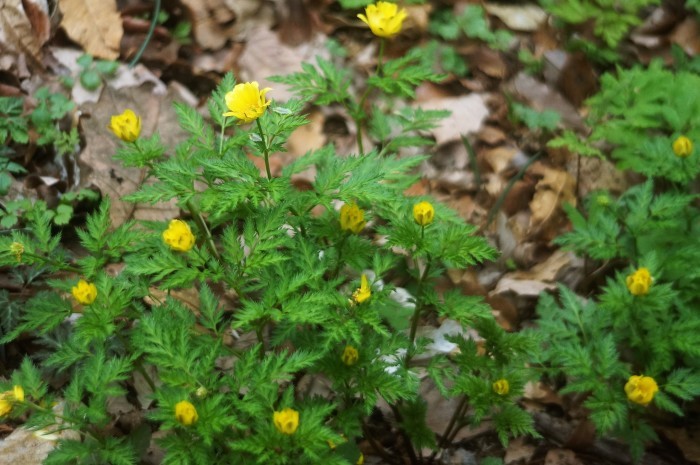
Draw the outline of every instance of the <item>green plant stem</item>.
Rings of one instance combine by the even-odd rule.
[[[151,21],[150,25],[143,43],[130,63],[129,68],[135,67],[138,62],[145,51],[152,37],[157,23],[161,8],[161,0],[155,0]]]
[[[449,439],[452,434],[453,430],[457,424],[459,419],[462,415],[462,411],[468,403],[467,396],[463,396],[460,400],[459,404],[455,409],[453,414],[439,441],[437,449],[432,453],[428,459],[428,464],[432,464],[440,451],[449,445],[450,439]]]
[[[31,253],[32,252],[22,252],[22,256],[33,258],[44,263],[44,264],[52,266],[64,271],[68,271],[80,274],[82,274],[82,270],[76,267],[57,262],[52,259]]]
[[[416,307],[411,320],[410,337],[411,346],[415,341],[415,335],[416,335],[419,318],[422,310],[422,301],[423,287],[425,280],[428,275],[431,265],[431,257],[428,255],[425,268],[419,279],[416,300]],[[407,368],[410,358],[407,354],[406,361],[406,366]]]
[[[272,178],[269,162],[269,149],[262,126],[259,120],[260,119],[256,119],[257,128],[261,138],[263,142],[263,152],[266,171],[268,180]]]
[[[219,155],[220,157],[223,153],[224,138],[224,134],[226,126],[226,116],[224,116],[223,119],[221,129],[220,138]]]
[[[470,167],[474,175],[474,179],[477,187],[481,186],[482,181],[481,178],[481,173],[479,168],[475,151],[470,141],[465,135],[460,135],[461,139],[464,146],[467,151],[469,157]]]
[[[496,214],[500,209],[507,195],[510,191],[515,183],[516,182],[523,177],[526,171],[532,163],[539,159],[540,155],[539,153],[528,160],[514,177],[510,179],[503,191],[489,212],[486,223],[481,227],[479,229],[479,233],[487,229],[493,220]]]
[[[346,241],[350,233],[345,231],[338,245],[337,260],[335,268],[332,277],[335,278],[338,276],[342,264],[341,260],[342,256],[342,252]]]
[[[189,211],[196,223],[200,232],[205,235],[205,242],[210,251],[214,257],[221,261],[221,257],[217,249],[210,231],[205,222],[204,219],[199,210],[191,199],[186,204]]]
[[[420,463],[414,449],[413,444],[409,436],[406,432],[402,425],[399,429],[399,433],[402,437],[404,441],[406,450],[408,454],[411,465],[417,465]],[[402,423],[402,416],[397,406],[389,404],[394,416],[399,423]]]
[[[365,103],[371,89],[371,87],[367,86],[358,104],[358,114],[353,119],[356,125],[356,133],[357,143],[360,155],[365,155],[362,138],[362,128],[364,119],[363,110]],[[376,76],[380,76],[383,68],[383,59],[385,47],[385,40],[381,39],[380,41],[377,64],[375,72]],[[347,107],[350,112],[352,113],[351,108]]]

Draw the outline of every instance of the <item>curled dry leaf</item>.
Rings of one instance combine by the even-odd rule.
[[[71,39],[81,45],[87,53],[102,59],[111,60],[118,58],[120,44],[123,34],[122,19],[117,9],[116,0],[61,0],[58,5],[63,16],[61,25]]]
[[[48,39],[50,34],[50,25],[48,15],[48,6],[46,0],[0,0],[0,49],[14,54],[25,53],[38,60],[41,55],[41,49]]]

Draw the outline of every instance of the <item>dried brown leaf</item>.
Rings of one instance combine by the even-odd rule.
[[[88,0],[60,0],[59,7],[63,16],[61,25],[71,39],[81,45],[87,53],[102,59],[111,60],[118,58],[120,44],[123,34],[122,20],[117,8],[116,0],[102,0],[98,1]]]
[[[48,7],[45,0],[37,0],[27,1],[25,6],[21,0],[0,0],[0,48],[15,54],[26,53],[36,59],[40,58],[42,45],[46,42],[50,31],[47,31],[48,23]]]

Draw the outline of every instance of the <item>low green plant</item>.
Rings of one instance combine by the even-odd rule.
[[[659,4],[661,0],[632,0],[621,2],[613,0],[540,0],[540,3],[546,11],[565,23],[576,25],[592,22],[594,35],[602,41],[609,49],[616,49],[618,45],[628,34],[630,28],[641,23],[640,11],[650,6]]]
[[[432,72],[416,51],[386,62],[380,57],[377,72],[368,78],[364,93],[349,92],[348,71],[321,59],[296,75],[280,78],[317,105],[345,105],[358,123],[371,125],[377,146],[353,156],[339,156],[331,145],[306,153],[273,176],[268,159],[284,149],[289,134],[306,123],[302,101],[276,102],[267,98],[275,92],[225,76],[208,103],[210,122],[184,103],[174,107],[188,139],[169,151],[156,135],[140,136],[140,120],[127,112],[113,117],[109,127],[125,141],[115,156],[127,166],[145,167],[150,181],[127,198],[134,202],[156,203],[173,199],[188,215],[180,219],[111,225],[108,198],[77,232],[84,253],[76,254],[64,249],[47,212],[33,211],[25,228],[0,236],[0,264],[26,270],[40,268],[48,273],[12,318],[6,318],[3,344],[29,334],[42,349],[41,356],[24,360],[9,382],[0,383],[10,418],[26,418],[26,426],[44,430],[71,430],[77,436],[60,438],[45,464],[97,463],[136,464],[156,432],[167,464],[351,464],[363,462],[354,439],[365,436],[379,455],[388,453],[370,432],[370,417],[381,398],[394,414],[393,426],[403,438],[401,454],[414,464],[434,462],[440,449],[449,447],[460,429],[490,419],[504,444],[511,435],[534,434],[531,418],[516,402],[527,378],[526,362],[533,341],[525,335],[504,332],[481,299],[457,291],[437,292],[434,282],[448,269],[463,269],[496,257],[496,251],[454,212],[428,196],[408,198],[402,193],[419,179],[414,170],[426,157],[397,157],[399,147],[426,144],[420,133],[438,123],[441,113],[398,107],[394,95],[409,96]],[[419,393],[422,375],[427,375],[445,397],[457,399],[458,408],[444,431],[432,431],[425,422],[428,405]],[[146,416],[125,434],[114,435],[110,403],[129,395]],[[453,319],[461,329],[445,338],[455,346],[451,353],[432,353],[432,336],[420,334],[420,322]],[[302,173],[313,173],[307,189],[299,190],[291,180]],[[196,309],[187,306],[177,291],[183,289],[196,295]],[[126,264],[118,274],[106,271],[114,263]],[[11,393],[14,386],[23,388],[21,399]],[[260,157],[266,174],[251,160]],[[478,341],[466,329],[479,333]],[[373,106],[365,106],[371,93]]]
[[[674,154],[673,143],[682,135],[694,141],[700,140],[700,124],[698,120],[700,109],[700,95],[696,92],[700,82],[700,77],[693,73],[685,71],[674,72],[664,68],[662,62],[654,61],[647,67],[636,66],[630,69],[622,69],[615,73],[608,73],[602,76],[600,92],[588,100],[589,114],[586,122],[592,129],[591,134],[584,139],[569,130],[549,144],[555,147],[567,147],[573,151],[585,155],[603,156],[606,150],[620,169],[627,169],[650,177],[663,178],[675,183],[686,184],[695,178],[700,172],[700,162],[697,157],[679,157]]]
[[[429,26],[429,31],[438,37],[448,41],[456,41],[462,36],[483,41],[491,47],[497,50],[505,50],[509,48],[514,40],[513,34],[509,31],[502,29],[495,30],[494,32],[490,26],[488,18],[484,9],[481,5],[471,4],[467,4],[460,15],[455,15],[452,10],[446,9],[438,10],[431,18]]]
[[[95,60],[91,54],[83,54],[76,60],[80,67],[79,76],[79,80],[82,86],[87,90],[93,91],[98,89],[102,85],[104,81],[114,76],[118,69],[119,63],[115,61],[101,60]]]
[[[544,296],[539,301],[539,334],[546,342],[538,362],[556,379],[565,379],[564,393],[584,393],[583,404],[600,434],[612,433],[629,443],[634,461],[641,459],[646,442],[658,439],[650,420],[657,408],[681,416],[684,403],[700,397],[700,314],[695,310],[700,300],[700,274],[694,271],[700,261],[700,247],[687,239],[699,232],[700,214],[692,187],[700,170],[700,162],[694,146],[700,136],[698,77],[686,72],[673,73],[655,62],[647,69],[639,67],[603,76],[601,91],[589,100],[591,132],[588,138],[580,139],[571,132],[552,142],[583,154],[603,156],[606,152],[623,168],[645,175],[647,180],[618,195],[603,190],[588,195],[581,212],[571,205],[566,208],[574,229],[554,241],[564,247],[601,263],[600,272],[607,271],[606,283],[595,298],[584,300],[562,286],[558,297]]]

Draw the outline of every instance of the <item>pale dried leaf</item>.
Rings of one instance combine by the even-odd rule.
[[[45,0],[38,0],[27,3],[29,10],[25,10],[22,0],[0,0],[0,49],[15,54],[26,53],[36,59],[41,57],[41,48],[48,38],[46,35],[45,24],[49,17],[44,14],[44,20],[41,19],[41,11],[49,11]],[[35,30],[34,25],[40,29]]]
[[[465,96],[435,99],[422,102],[419,106],[425,110],[449,110],[452,114],[441,121],[440,126],[432,131],[438,145],[461,140],[461,136],[466,134],[478,132],[481,128],[483,123],[489,114],[489,110],[486,104],[486,100],[485,95],[479,94],[470,94]]]
[[[60,0],[59,7],[63,16],[61,25],[71,39],[81,45],[86,52],[96,57],[108,60],[116,60],[119,56],[119,48],[123,33],[122,20],[117,8],[116,0],[102,0],[98,1],[88,0]]]
[[[497,17],[509,28],[516,31],[524,31],[528,32],[537,30],[540,26],[547,19],[547,13],[538,6],[533,4],[517,5],[513,5],[486,3],[485,8],[488,13]]]
[[[256,81],[260,83],[260,87],[271,87],[272,91],[267,95],[275,100],[286,101],[294,96],[284,85],[270,82],[266,79],[273,75],[284,75],[301,71],[302,63],[316,63],[316,56],[329,57],[329,53],[325,46],[325,36],[317,35],[310,41],[294,47],[289,46],[281,42],[277,33],[266,27],[259,27],[250,31],[248,35],[249,42],[239,59],[240,74],[237,79],[241,81]],[[260,52],[265,49],[265,53]]]

